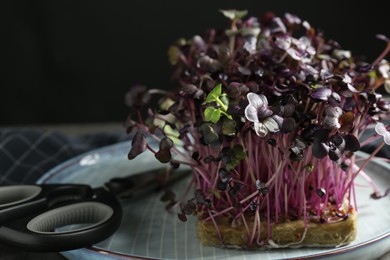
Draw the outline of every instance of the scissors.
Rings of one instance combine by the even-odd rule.
[[[174,174],[168,178],[166,173],[160,169],[123,178],[115,178],[106,183],[102,187],[94,188],[88,185],[80,184],[53,184],[0,186],[0,243],[26,251],[45,252],[60,252],[90,246],[107,238],[115,232],[121,223],[122,215],[122,209],[117,197],[122,198],[134,197],[143,193],[163,187],[179,179],[184,174]]]

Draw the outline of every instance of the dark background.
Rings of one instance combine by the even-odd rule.
[[[368,61],[373,61],[384,47],[384,43],[374,38],[378,32],[390,36],[390,28],[388,20],[388,10],[384,1],[324,1],[243,1],[211,0],[205,1],[141,0],[90,0],[13,0],[1,2],[0,6],[1,28],[1,41],[4,45],[0,50],[0,87],[0,125],[50,124],[65,123],[123,121],[128,113],[123,103],[124,94],[134,84],[141,83],[154,88],[171,88],[176,86],[170,80],[171,70],[166,54],[169,44],[181,37],[190,37],[195,34],[203,33],[209,27],[225,28],[227,22],[217,9],[248,9],[251,16],[258,16],[270,10],[281,16],[286,12],[294,13],[314,26],[323,30],[328,38],[336,39],[345,49],[350,49],[356,54],[365,54]]]

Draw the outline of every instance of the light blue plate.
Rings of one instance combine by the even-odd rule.
[[[390,196],[379,200],[370,199],[371,189],[363,178],[358,178],[356,183],[360,184],[356,188],[358,204],[358,235],[356,241],[344,247],[327,249],[317,248],[283,249],[263,251],[249,251],[208,247],[201,246],[196,237],[195,226],[195,218],[191,218],[185,223],[181,222],[174,213],[166,212],[164,203],[160,201],[161,193],[154,193],[135,200],[123,201],[123,220],[119,229],[113,236],[91,248],[63,252],[64,256],[70,259],[101,259],[105,260],[112,259],[217,259],[302,259],[324,257],[330,259],[375,259],[390,250]],[[165,166],[157,162],[151,153],[146,152],[131,162],[126,158],[131,144],[126,142],[96,150],[64,162],[47,173],[37,183],[81,183],[97,187],[114,177],[125,176],[163,167]],[[377,184],[382,191],[390,187],[390,165],[386,163],[373,161],[367,166],[366,171]],[[182,194],[191,178],[187,178],[176,184],[172,189],[178,194]]]

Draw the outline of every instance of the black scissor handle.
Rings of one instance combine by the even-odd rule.
[[[69,202],[75,202],[87,199],[92,198],[93,194],[93,190],[89,185],[69,184],[50,184],[48,185],[24,185],[4,186],[0,187],[0,225],[6,224],[7,222],[40,212],[43,210],[48,210],[53,207]]]
[[[0,227],[0,242],[23,250],[45,252],[64,251],[89,246],[101,241],[113,234],[120,225],[122,214],[121,206],[115,196],[103,189],[96,189],[91,199],[75,203],[70,203],[53,208],[45,212],[28,216],[22,219],[7,223]],[[86,224],[81,227],[69,230],[55,230],[58,228],[72,224]]]
[[[81,202],[52,209],[37,216],[30,220],[27,224],[27,229],[34,233],[51,235],[64,234],[72,232],[81,232],[99,225],[109,220],[112,216],[114,212],[112,208],[109,206],[100,202],[90,201],[85,202]],[[57,229],[65,227],[65,229],[59,230]]]

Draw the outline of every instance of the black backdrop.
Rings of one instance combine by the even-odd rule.
[[[168,88],[176,86],[170,81],[171,68],[167,60],[166,51],[170,43],[181,37],[189,37],[210,27],[224,28],[226,21],[219,13],[217,9],[248,9],[251,15],[258,16],[267,11],[272,11],[279,15],[288,12],[293,13],[310,22],[314,27],[322,29],[328,38],[336,39],[345,49],[351,49],[353,53],[366,55],[368,61],[372,61],[384,47],[384,43],[375,39],[375,34],[380,33],[390,36],[390,28],[388,20],[388,10],[384,1],[363,1],[359,3],[351,1],[286,1],[246,1],[210,0],[206,1],[140,0],[90,0],[11,0],[2,2],[0,8],[2,42],[6,44],[0,50],[1,77],[0,108],[0,125],[13,125],[51,123],[123,121],[128,111],[123,102],[124,93],[134,84],[141,83],[151,87]]]

